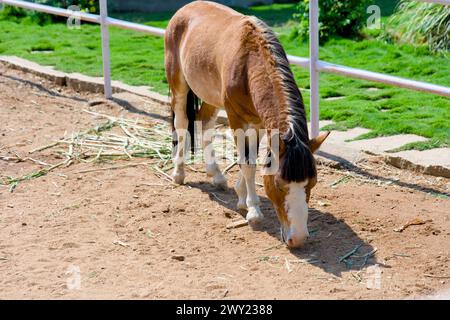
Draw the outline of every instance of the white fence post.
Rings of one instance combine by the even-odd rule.
[[[317,137],[319,133],[319,72],[318,68],[319,54],[319,9],[318,0],[310,0],[309,17],[309,23],[310,55],[310,112],[311,134],[311,138]]]
[[[110,56],[109,37],[109,33],[107,21],[108,17],[107,4],[107,0],[100,0],[100,18],[101,26],[102,48],[103,67],[104,87],[104,92],[105,98],[109,99],[112,98],[111,73],[110,66]]]

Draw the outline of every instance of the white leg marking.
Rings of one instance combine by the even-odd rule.
[[[213,116],[209,121],[205,121],[202,123],[203,137],[203,144],[204,156],[206,164],[206,172],[208,176],[213,178],[213,184],[222,188],[227,188],[227,180],[221,172],[216,162],[215,153],[214,147],[212,143],[214,133],[214,129],[213,129],[216,117],[217,116]]]
[[[184,158],[186,150],[186,137],[188,125],[188,120],[186,116],[186,110],[185,112],[187,98],[186,94],[180,94],[175,97],[175,104],[174,109],[175,117],[174,121],[178,139],[178,143],[176,149],[176,153],[174,159],[174,164],[175,168],[172,174],[173,180],[176,184],[184,184],[185,175],[184,168]]]
[[[238,201],[237,208],[241,210],[243,210],[247,209],[246,201],[247,195],[247,190],[245,182],[245,179],[242,173],[243,172],[239,172],[239,177],[235,185],[235,190],[238,196]]]
[[[242,164],[241,167],[241,171],[244,177],[246,186],[247,192],[246,204],[248,208],[248,212],[246,218],[250,223],[255,223],[260,221],[263,219],[263,215],[259,207],[259,202],[260,204],[259,198],[256,192],[255,179],[256,169],[256,165],[252,165]]]

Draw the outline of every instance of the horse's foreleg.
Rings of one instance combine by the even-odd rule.
[[[235,190],[238,196],[238,200],[237,207],[239,209],[247,209],[246,198],[247,200],[247,189],[245,179],[241,171],[239,174],[240,175],[235,185]]]
[[[204,156],[206,164],[206,172],[208,176],[213,178],[213,184],[226,189],[227,183],[226,179],[221,172],[217,164],[215,156],[215,152],[213,144],[214,131],[214,127],[218,112],[217,108],[202,102],[202,106],[198,115],[198,119],[202,121],[202,127],[203,135],[202,140],[203,144]]]
[[[246,218],[249,223],[255,223],[263,219],[263,215],[259,206],[260,202],[256,190],[255,178],[256,172],[256,164],[258,145],[258,134],[256,131],[252,132],[245,132],[249,125],[242,121],[241,117],[233,112],[227,112],[230,126],[234,131],[234,137],[238,155],[238,160],[241,175],[236,184],[235,189],[239,197],[238,208],[243,209],[247,207],[247,214]]]
[[[173,179],[176,184],[184,184],[185,175],[184,168],[184,161],[186,149],[187,134],[188,124],[188,119],[186,113],[187,95],[187,91],[182,93],[178,93],[173,95],[172,105],[175,116],[174,122],[177,138],[177,144],[175,149],[174,162],[174,170],[172,174]]]
[[[263,215],[260,209],[259,204],[260,203],[259,198],[256,192],[255,178],[256,170],[256,165],[252,164],[241,164],[241,170],[242,174],[245,180],[245,184],[247,192],[246,203],[248,210],[246,218],[249,223],[257,222],[263,219]]]

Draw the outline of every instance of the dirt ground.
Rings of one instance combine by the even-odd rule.
[[[258,187],[266,220],[255,231],[247,226],[235,229],[226,229],[227,224],[243,216],[235,208],[237,198],[233,190],[219,190],[212,186],[199,165],[187,171],[187,185],[176,187],[156,175],[148,165],[83,173],[79,171],[150,161],[143,159],[96,164],[77,163],[56,169],[44,176],[19,183],[12,193],[8,185],[0,185],[0,299],[116,299],[224,298],[229,299],[362,299],[418,298],[448,289],[450,285],[450,239],[449,180],[391,168],[375,157],[359,164],[359,168],[335,169],[325,165],[319,165],[319,182],[312,195],[309,222],[311,236],[303,250],[289,250],[280,242],[278,221],[262,187]],[[145,119],[149,116],[132,108],[125,109],[114,103],[89,106],[87,102],[102,96],[76,92],[54,86],[37,77],[0,67],[0,177],[19,176],[38,170],[41,166],[31,161],[14,162],[9,157],[29,157],[28,151],[71,133],[94,127],[99,121],[81,110],[86,109],[118,116]],[[33,154],[33,159],[55,164],[61,161],[55,153],[48,149]],[[416,218],[425,224],[410,226],[400,233],[395,229]],[[234,182],[238,172],[236,167],[228,173],[230,187]],[[354,255],[341,262],[341,258],[358,245],[362,245]],[[364,254],[375,252],[366,259]]]

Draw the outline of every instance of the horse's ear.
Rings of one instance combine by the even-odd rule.
[[[330,131],[326,131],[328,132],[323,132],[321,133],[316,137],[310,140],[309,144],[311,152],[314,153],[319,149],[321,145],[329,135],[330,133]]]

